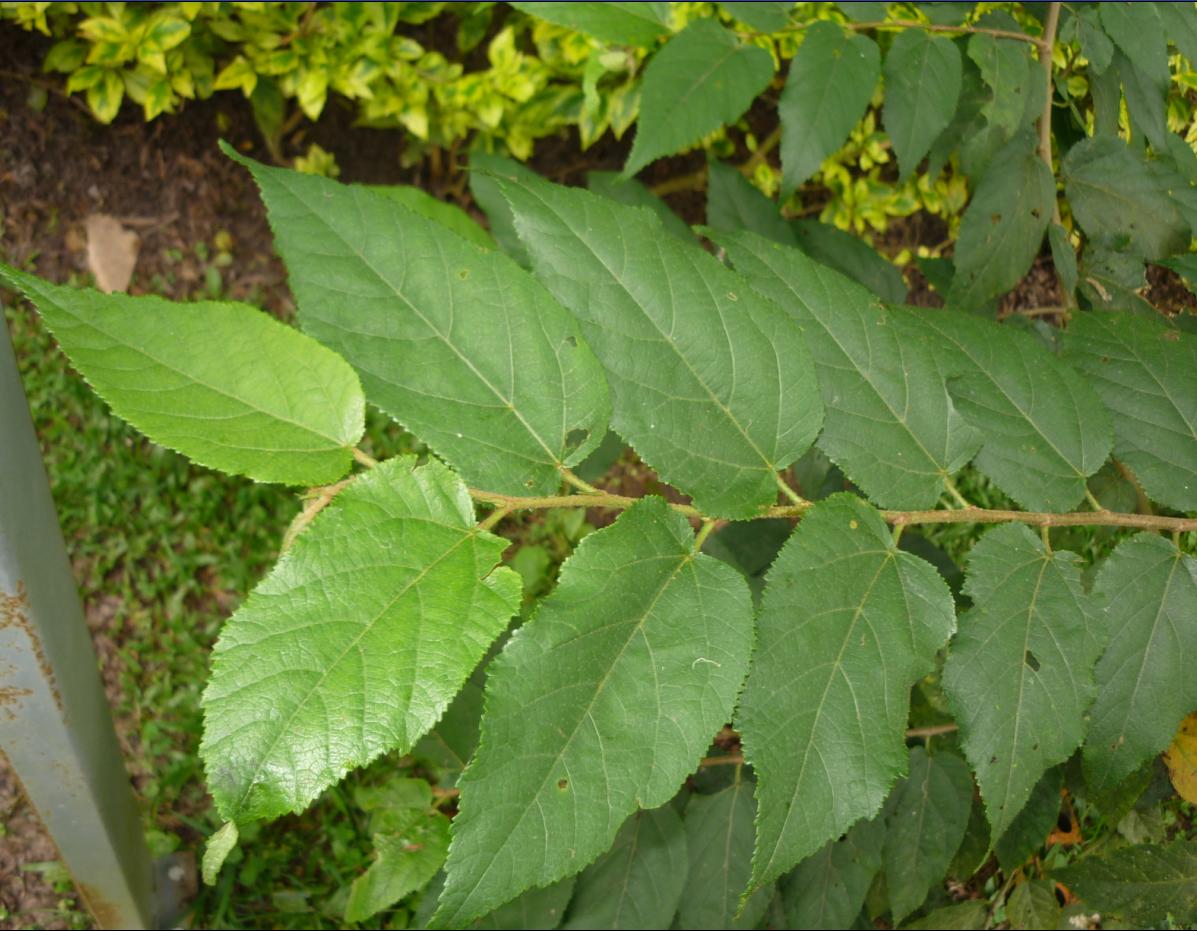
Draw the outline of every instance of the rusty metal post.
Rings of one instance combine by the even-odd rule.
[[[84,619],[7,330],[0,313],[0,748],[15,770],[28,797],[51,834],[88,910],[100,928],[156,928],[153,868],[98,671],[98,663]]]

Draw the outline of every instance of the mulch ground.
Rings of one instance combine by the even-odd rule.
[[[203,285],[203,268],[193,248],[224,232],[231,240],[232,264],[223,270],[224,283],[233,298],[253,298],[269,311],[286,316],[291,308],[284,269],[273,250],[264,212],[248,173],[218,152],[216,141],[222,137],[254,157],[268,161],[245,103],[234,94],[188,105],[182,114],[144,123],[137,107],[126,106],[111,127],[96,124],[78,99],[64,98],[58,76],[43,76],[39,66],[48,43],[43,38],[8,27],[0,29],[0,245],[9,261],[19,264],[32,257],[38,274],[55,282],[86,273],[84,219],[95,212],[112,215],[139,235],[140,250],[130,292],[160,292],[178,300],[197,296]],[[401,132],[353,129],[351,108],[331,100],[323,118],[286,138],[283,154],[294,157],[315,141],[336,155],[345,181],[415,184],[473,210],[462,170],[463,156],[447,152],[409,169],[400,166]],[[0,759],[0,905],[8,912],[0,927],[68,927],[60,915],[60,896],[40,873],[21,869],[26,864],[54,860],[58,855],[6,765]],[[602,141],[580,154],[575,137],[542,140],[531,166],[556,181],[579,184],[587,171],[619,169],[631,139]],[[112,705],[118,707],[118,645],[107,625],[113,608],[100,599],[87,604],[87,613]],[[1045,255],[1003,305],[1005,309],[1059,304],[1058,283]],[[942,240],[942,221],[916,217],[887,234],[887,240],[910,246],[911,239]],[[1153,299],[1172,305],[1191,305],[1192,297],[1169,272],[1152,269]],[[642,465],[632,462],[605,484],[623,491],[662,487]],[[648,183],[700,169],[703,155],[693,154],[661,161],[648,170]],[[702,221],[703,195],[697,190],[669,195],[670,204],[689,222]],[[915,269],[909,269],[912,303],[939,303]],[[134,722],[117,720],[118,731],[127,739]]]

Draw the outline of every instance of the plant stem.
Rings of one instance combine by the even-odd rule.
[[[1051,131],[1051,120],[1054,90],[1053,85],[1053,52],[1061,5],[1061,2],[1051,2],[1049,6],[1045,22],[1044,33],[1039,46],[1040,65],[1044,75],[1046,90],[1046,99],[1043,112],[1039,119],[1039,141],[1038,150],[1040,157],[1054,177]],[[1060,226],[1061,218],[1057,198],[1053,196],[1053,211],[1052,222]]]
[[[353,452],[354,459],[361,464],[369,468],[373,468],[378,465],[378,461],[364,452],[360,448],[354,447]]]
[[[964,25],[944,25],[911,20],[889,20],[866,22],[847,22],[838,24],[843,28],[852,31],[917,28],[930,32],[965,34],[980,34],[995,37],[1027,42],[1042,48],[1044,44],[1044,40],[1019,31],[1006,30]],[[813,24],[813,22],[797,24],[781,31],[799,31]]]
[[[775,473],[775,477],[779,488],[785,497],[789,499],[793,504],[808,507],[810,506],[810,502],[803,498],[789,486],[779,473]]]
[[[586,494],[596,495],[602,493],[599,489],[583,480],[573,472],[567,468],[561,467],[560,470],[563,478],[569,484]]]
[[[478,527],[480,531],[489,531],[498,523],[511,513],[512,508],[497,508],[497,509],[480,522],[479,521]]]
[[[704,521],[702,526],[696,535],[694,546],[694,552],[700,551],[707,538],[715,527],[717,522],[713,519],[708,519]]]
[[[1145,530],[1185,532],[1197,532],[1197,519],[1107,511],[1092,511],[1061,513],[990,509],[969,506],[956,509],[912,510],[908,511],[884,510],[879,512],[885,521],[896,526],[957,523],[1020,523],[1036,527],[1092,526],[1111,526]],[[640,498],[610,493],[526,497],[512,496],[476,489],[469,489],[475,501],[513,510],[536,510],[579,507],[624,510],[636,504]],[[815,504],[807,502],[801,504],[772,506],[761,509],[754,518],[800,518]],[[711,518],[692,505],[669,502],[670,507],[687,518],[705,520]]]

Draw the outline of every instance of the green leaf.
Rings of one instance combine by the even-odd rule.
[[[1007,138],[1013,136],[1022,124],[1028,95],[1032,92],[1030,82],[1032,77],[1030,44],[1018,40],[998,38],[987,34],[976,33],[968,41],[967,55],[977,66],[984,81],[993,93],[981,110],[989,124],[1001,130]]]
[[[1067,197],[1077,220],[1090,238],[1121,237],[1129,240],[1135,251],[1150,260],[1186,250],[1189,238],[1189,228],[1168,188],[1157,175],[1152,173],[1142,155],[1117,138],[1095,138],[1082,140],[1070,150],[1061,167]]]
[[[605,436],[608,402],[602,371],[570,317],[537,282],[501,254],[482,249],[434,222],[372,191],[250,161],[225,150],[251,170],[261,190],[298,305],[298,316],[305,330],[346,357],[362,377],[368,398],[434,448],[472,485],[508,494],[547,494],[559,488],[562,468],[580,462]]]
[[[1066,293],[1070,295],[1075,293],[1078,282],[1078,274],[1076,253],[1069,238],[1067,231],[1060,224],[1052,222],[1048,227],[1048,236],[1054,268]]]
[[[923,748],[915,746],[910,752],[909,776],[895,789],[893,799],[887,804],[888,826],[884,844],[884,864],[888,894],[895,924],[899,923],[923,904],[931,887],[941,882],[965,834],[972,802],[972,778],[964,761],[954,754],[942,751],[929,756]]]
[[[1063,777],[1061,767],[1056,767],[1047,771],[1035,786],[1026,805],[994,846],[994,851],[1003,870],[1009,874],[1025,863],[1030,856],[1044,845],[1050,833],[1055,829],[1060,812]]]
[[[793,320],[698,246],[688,246],[668,237],[650,214],[584,192],[540,182],[517,184],[503,178],[499,184],[515,210],[518,230],[530,251],[538,277],[580,321],[584,335],[606,367],[614,401],[612,425],[666,481],[693,495],[697,506],[709,514],[746,518],[777,499],[776,474],[808,449],[821,424],[822,411],[808,349]]]
[[[804,517],[768,573],[752,669],[740,700],[738,723],[746,756],[757,775],[758,820],[751,889],[765,885],[845,831],[852,823],[875,813],[908,763],[904,739],[911,685],[933,668],[935,655],[954,629],[953,601],[945,583],[928,563],[899,549],[878,513],[854,495],[836,494],[815,505]]]
[[[1186,8],[1183,4],[1157,3],[1155,7],[1163,22],[1165,35],[1189,61],[1190,65],[1197,61],[1197,16],[1193,16],[1193,11]]]
[[[648,188],[635,179],[622,177],[618,172],[594,171],[587,173],[587,186],[590,191],[630,206],[644,207],[652,211],[661,221],[666,230],[684,242],[693,244],[695,238],[689,227],[662,199],[651,193]]]
[[[1105,623],[1109,641],[1094,673],[1099,691],[1092,710],[1084,757],[1085,782],[1095,791],[1108,791],[1138,769],[1147,759],[1166,749],[1185,715],[1197,707],[1197,682],[1192,674],[1197,658],[1197,561],[1157,534],[1141,533],[1121,543],[1101,566],[1095,589],[1106,600]]]
[[[360,922],[395,904],[408,895],[424,887],[440,868],[447,853],[449,842],[449,820],[437,812],[411,810],[386,833],[374,833],[375,860],[368,869],[351,884],[344,917],[347,922]]]
[[[362,185],[367,189],[379,194],[428,219],[438,222],[463,238],[479,246],[495,250],[498,246],[488,233],[463,210],[457,205],[440,200],[428,194],[420,188],[407,185]]]
[[[659,498],[648,498],[628,510],[611,526],[586,536],[562,567],[558,585],[490,666],[480,748],[459,783],[462,793],[436,926],[457,927],[527,889],[577,872],[611,844],[621,823],[639,807],[650,808],[665,804],[701,758],[712,737],[728,719],[746,668],[753,635],[748,587],[732,568],[695,551],[691,526]]]
[[[941,360],[956,377],[948,383],[952,397],[965,419],[983,433],[984,442],[974,464],[1024,508],[1043,511],[1070,511],[1085,497],[1086,480],[1103,466],[1114,442],[1109,414],[1090,385],[1044,346],[1036,335],[961,312],[920,309],[917,317],[942,341]]]
[[[419,742],[412,752],[419,758],[432,761],[440,770],[442,786],[451,787],[455,785],[477,745],[479,724],[483,707],[483,692],[481,687],[468,679],[437,723]]]
[[[119,111],[125,88],[120,71],[105,68],[96,82],[87,87],[86,96],[88,105],[96,119],[103,124],[111,123]]]
[[[1079,40],[1082,54],[1089,61],[1090,69],[1094,74],[1102,74],[1109,66],[1113,59],[1114,45],[1102,28],[1098,6],[1070,9],[1065,15],[1069,17],[1061,31],[1061,39],[1068,42],[1074,37]]]
[[[364,430],[364,399],[356,375],[342,357],[249,305],[227,302],[174,303],[155,297],[136,297],[58,286],[0,264],[0,280],[23,292],[34,304],[74,366],[116,413],[155,442],[176,450],[202,465],[261,481],[310,486],[329,483],[343,476],[352,463],[352,450]]]
[[[848,33],[838,24],[827,21],[816,21],[806,31],[806,36],[791,62],[788,77],[778,105],[782,133],[780,152],[783,172],[781,197],[786,198],[815,172],[826,158],[840,148],[865,113],[880,75],[880,52],[875,42],[866,36]]]
[[[1169,73],[1167,49],[1168,32],[1155,3],[1141,1],[1133,3],[1102,3],[1097,6],[1104,31],[1132,64],[1146,75],[1155,84],[1167,87],[1169,80]]]
[[[726,2],[719,4],[722,10],[747,25],[761,32],[772,33],[780,31],[788,24],[790,11],[794,8],[794,2],[750,2],[750,0],[736,0],[736,2]]]
[[[669,32],[670,6],[668,2],[512,2],[510,5],[530,15],[591,36],[606,42],[643,48],[651,47],[659,37]]]
[[[1143,71],[1119,49],[1114,53],[1114,68],[1121,79],[1133,136],[1137,138],[1140,134],[1148,140],[1157,152],[1167,152],[1169,132],[1167,124],[1167,99],[1170,83],[1170,78],[1165,55],[1163,73]]]
[[[814,358],[826,411],[826,423],[818,446],[879,506],[897,508],[926,508],[934,505],[944,490],[944,478],[965,465],[981,446],[981,434],[965,422],[953,405],[937,365],[936,346],[927,340],[920,320],[901,308],[884,308],[870,293],[832,270],[821,267],[797,251],[743,232],[713,236],[753,287],[793,314],[800,324]]]
[[[1075,316],[1063,339],[1064,357],[1087,377],[1112,414],[1115,438],[1114,456],[1131,467],[1151,498],[1177,510],[1197,510],[1197,337],[1142,316],[1113,312],[1092,312]]]
[[[782,216],[777,203],[761,192],[735,167],[716,161],[711,161],[708,166],[708,181],[706,214],[707,226],[717,230],[730,232],[748,230],[775,241],[790,245],[796,244],[789,224]]]
[[[873,249],[864,241],[831,225],[814,220],[796,220],[791,222],[791,230],[799,248],[812,259],[837,271],[868,289],[888,303],[901,303],[906,300],[908,290],[901,270]]]
[[[858,822],[843,838],[829,842],[816,853],[802,861],[793,872],[782,879],[780,885],[785,914],[791,927],[809,929],[813,931],[831,931],[851,927],[860,913],[870,887],[882,865],[881,852],[885,834],[884,825],[880,817],[872,820]]]
[[[464,926],[472,931],[491,928],[495,931],[553,931],[559,927],[574,890],[576,877],[572,876],[543,888],[533,888],[484,917]],[[421,895],[419,907],[413,919],[413,927],[425,929],[434,912],[444,883],[444,872],[436,875]]]
[[[767,888],[752,895],[740,912],[740,896],[748,882],[754,835],[753,823],[756,809],[752,796],[752,782],[738,777],[732,785],[712,795],[693,795],[686,808],[684,818],[689,858],[688,875],[680,902],[677,925],[681,929],[751,929],[757,926],[768,908],[771,892]],[[668,919],[659,926],[667,927]]]
[[[899,33],[885,58],[884,73],[886,96],[883,113],[885,128],[892,140],[900,168],[900,180],[910,176],[937,137],[948,125],[954,113],[961,86],[962,68],[960,53],[953,41],[919,29],[906,29]]]
[[[225,626],[215,649],[212,674],[204,695],[205,729],[201,750],[211,791],[224,818],[242,823],[300,810],[352,768],[391,750],[406,752],[429,730],[520,604],[520,584],[514,571],[496,566],[509,541],[478,530],[467,489],[453,473],[435,461],[413,470],[411,458],[395,458],[354,480],[322,511]]]
[[[510,158],[478,151],[471,153],[469,164],[469,183],[471,195],[487,216],[492,234],[503,251],[522,267],[529,268],[531,264],[528,254],[515,230],[513,213],[510,206],[498,189],[493,175],[513,177],[522,181],[538,180],[538,176],[522,164]]]
[[[648,811],[637,811],[623,824],[611,849],[585,870],[578,878],[565,929],[641,929],[670,927],[687,881],[687,835],[681,819],[671,805]]]
[[[1068,552],[1048,553],[1040,539],[1023,524],[1005,524],[988,531],[974,547],[968,561],[965,588],[975,607],[962,617],[943,674],[944,687],[962,734],[964,751],[975,772],[995,841],[1001,837],[1022,809],[1045,770],[1069,757],[1084,737],[1085,714],[1093,697],[1092,669],[1099,651],[1098,621],[1081,584],[1077,556]]]
[[[738,119],[772,79],[774,68],[769,51],[744,42],[712,19],[695,19],[653,56],[645,70],[642,84],[640,112],[633,146],[624,170],[625,176],[634,174],[656,159],[695,144],[704,136]]]
[[[224,823],[219,829],[208,838],[202,859],[201,871],[204,884],[210,886],[215,885],[219,873],[224,863],[236,846],[239,838],[239,834],[237,826],[234,822],[230,821]]]
[[[1107,856],[1089,856],[1064,868],[1053,871],[1052,876],[1065,884],[1089,907],[1137,923],[1141,927],[1157,927],[1169,921],[1181,927],[1197,920],[1197,840],[1179,840],[1167,845],[1147,844],[1120,848]]]
[[[1006,912],[1012,928],[1021,931],[1033,931],[1033,929],[1054,929],[1059,927],[1062,915],[1060,906],[1056,898],[1054,884],[1049,880],[1029,879],[1017,886],[1011,894],[1006,903]]]
[[[919,919],[901,926],[904,931],[948,931],[953,928],[962,931],[979,931],[987,926],[988,906],[984,900],[971,900],[935,909]]]
[[[947,301],[970,308],[1006,292],[1018,284],[1038,254],[1044,233],[1051,219],[1056,194],[1055,181],[1051,171],[1038,156],[1033,135],[1029,131],[1016,137],[995,155],[991,166],[982,177],[963,216],[954,255],[956,272]]]

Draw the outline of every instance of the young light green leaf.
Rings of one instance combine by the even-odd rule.
[[[688,876],[678,911],[676,928],[685,929],[751,929],[757,927],[769,906],[771,889],[759,890],[751,896],[740,911],[740,896],[748,882],[754,834],[753,825],[756,807],[752,795],[752,782],[738,777],[732,785],[712,795],[693,795],[686,808],[684,818],[689,857]]]
[[[956,377],[948,383],[953,398],[965,419],[983,433],[984,442],[974,464],[1025,509],[1068,512],[1085,497],[1087,477],[1099,471],[1113,444],[1113,430],[1108,413],[1089,383],[1054,355],[1032,334],[965,313],[937,310],[915,310],[921,322],[943,342],[941,357]]]
[[[331,483],[349,471],[354,446],[363,433],[365,404],[358,378],[345,360],[319,343],[248,305],[229,302],[174,303],[155,297],[136,297],[58,286],[0,263],[0,282],[21,291],[32,301],[72,363],[116,413],[155,442],[178,451],[202,465],[265,482],[311,486]]]
[[[681,819],[672,806],[666,805],[649,811],[637,811],[623,824],[611,849],[583,871],[578,878],[564,928],[585,931],[596,929],[645,929],[670,927],[687,881],[687,834]]]
[[[669,33],[670,5],[666,2],[513,2],[510,4],[525,13],[614,44],[650,48],[659,37]]]
[[[770,82],[774,70],[772,58],[765,49],[744,42],[713,19],[699,18],[671,38],[649,62],[642,83],[640,113],[632,149],[624,169],[624,175],[632,175],[656,159],[697,143],[702,137],[739,118]]]
[[[310,525],[226,625],[215,649],[212,674],[204,695],[205,729],[201,750],[211,791],[223,816],[242,823],[300,810],[352,768],[391,750],[406,752],[435,722],[520,604],[520,583],[514,571],[496,566],[508,541],[476,529],[470,496],[459,478],[435,461],[413,470],[411,458],[395,458],[352,481]]]
[[[947,301],[968,308],[973,308],[1013,288],[1028,270],[1038,252],[1051,215],[1056,193],[1054,178],[1051,171],[1038,156],[1033,135],[1028,131],[1017,136],[995,154],[991,165],[981,178],[962,220],[954,257],[956,272]]]
[[[639,181],[633,178],[624,178],[617,172],[593,171],[587,173],[587,186],[590,191],[630,206],[644,207],[652,211],[660,220],[667,231],[686,243],[694,243],[695,237],[688,225],[660,198],[655,195]],[[509,214],[511,208],[505,205]]]
[[[782,193],[783,200],[816,171],[826,158],[840,148],[864,114],[880,76],[880,55],[876,42],[865,36],[846,32],[837,23],[816,20],[807,30],[802,44],[792,59],[787,80],[777,107],[782,131],[780,150],[783,174]]]
[[[1068,552],[1049,553],[1037,535],[1023,525],[1005,524],[987,532],[969,554],[965,590],[975,605],[962,619],[944,670],[944,686],[962,733],[965,753],[975,772],[995,841],[1005,833],[1046,769],[1067,759],[1084,738],[1085,714],[1094,694],[1092,671],[1101,644],[1091,600],[1081,587],[1078,557]]]
[[[1105,856],[1089,856],[1061,869],[1053,870],[1052,876],[1065,884],[1089,907],[1120,918],[1139,927],[1157,927],[1171,921],[1180,928],[1197,920],[1197,840],[1178,840],[1166,845],[1147,844],[1120,848]]]
[[[398,902],[404,897],[424,887],[440,868],[447,853],[449,842],[449,820],[438,812],[415,809],[405,812],[401,822],[393,824],[387,832],[373,834],[375,859],[368,869],[351,884],[345,910],[345,921],[361,922]]]
[[[746,584],[734,569],[695,551],[691,526],[659,498],[648,498],[622,514],[612,526],[586,536],[562,569],[557,586],[491,665],[479,749],[459,782],[462,792],[447,869],[448,878],[434,926],[458,927],[529,888],[575,873],[610,846],[622,822],[638,808],[664,805],[699,761],[715,732],[728,720],[747,665],[752,638],[751,605]]]
[[[1038,879],[1028,879],[1015,888],[1006,903],[1006,911],[1012,929],[1019,931],[1035,931],[1046,928],[1054,929],[1060,927],[1061,909],[1056,897],[1054,883],[1048,880]]]
[[[674,241],[649,213],[577,190],[541,182],[517,184],[505,178],[497,181],[515,211],[518,230],[530,251],[537,275],[575,316],[606,369],[614,400],[613,426],[664,479],[692,495],[706,513],[746,518],[777,499],[776,471],[789,465],[808,449],[822,422],[822,410],[813,367],[801,331],[786,313],[756,293],[706,251]]]
[[[419,187],[407,185],[364,185],[367,189],[386,197],[413,212],[441,224],[474,244],[489,249],[496,249],[497,245],[492,237],[460,207],[431,196]]]
[[[770,239],[789,245],[796,244],[789,224],[782,216],[777,203],[766,196],[734,167],[718,161],[711,161],[708,166],[708,180],[706,214],[707,226],[717,230],[730,232],[748,230]]]
[[[1082,141],[1071,148],[1061,167],[1066,193],[1074,214],[1084,231],[1091,237],[1128,238],[1134,250],[1148,259],[1155,259],[1186,250],[1189,238],[1189,228],[1167,186],[1149,167],[1143,156],[1118,138],[1096,137]]]
[[[962,64],[959,50],[951,40],[920,29],[906,29],[898,34],[885,58],[884,69],[886,96],[883,113],[884,125],[892,140],[903,179],[910,176],[937,137],[948,125],[955,111],[962,80]]]
[[[346,357],[361,374],[368,398],[430,445],[473,485],[508,494],[546,494],[559,488],[562,468],[580,462],[604,437],[609,407],[602,370],[569,316],[538,283],[504,256],[469,243],[440,225],[376,193],[318,177],[270,167],[234,156],[251,170],[261,190],[298,305],[298,316],[305,330]]]
[[[894,791],[894,796],[887,805],[888,825],[884,846],[886,886],[895,923],[900,923],[923,903],[931,887],[941,882],[965,834],[972,802],[972,779],[965,762],[953,753],[941,751],[929,756],[921,746],[910,750],[909,776]]]
[[[944,479],[967,463],[981,446],[982,435],[963,419],[952,403],[938,367],[935,344],[929,342],[918,319],[902,308],[885,308],[865,289],[799,253],[746,232],[712,235],[752,287],[790,312],[800,323],[814,359],[828,419],[818,445],[876,504],[888,508],[924,508],[933,506],[945,489]]]
[[[908,763],[904,739],[911,685],[934,667],[934,656],[955,628],[952,598],[945,583],[928,563],[899,549],[878,513],[855,496],[836,494],[818,503],[806,514],[768,573],[752,669],[740,701],[738,724],[746,756],[758,777],[757,839],[750,889],[765,885],[844,832],[852,823],[875,813]]]
[[[888,303],[904,303],[907,297],[908,290],[901,270],[860,239],[829,224],[814,220],[795,220],[789,225],[799,248],[812,259],[837,271],[867,288]]]
[[[1002,836],[994,845],[994,851],[1003,870],[1009,875],[1024,864],[1031,855],[1044,845],[1050,833],[1055,829],[1061,808],[1062,768],[1056,767],[1047,771],[1035,786],[1027,803]]]
[[[1145,760],[1165,750],[1186,714],[1197,707],[1197,682],[1192,673],[1197,656],[1197,561],[1158,535],[1141,533],[1121,543],[1102,565],[1095,590],[1105,599],[1105,623],[1109,641],[1095,671],[1099,693],[1092,709],[1084,757],[1085,782],[1095,791],[1109,790],[1139,768]]]
[[[785,914],[791,927],[823,931],[832,931],[852,927],[861,910],[870,887],[881,868],[885,826],[880,818],[859,822],[841,839],[828,842],[821,850],[804,860],[779,883]]]
[[[239,838],[239,832],[235,822],[228,821],[209,837],[205,846],[201,864],[201,873],[204,884],[210,886],[215,885],[219,873],[225,862],[236,846]]]
[[[1095,312],[1078,315],[1071,323],[1063,339],[1064,357],[1087,377],[1112,415],[1115,439],[1114,456],[1131,467],[1150,497],[1177,510],[1197,510],[1197,336],[1142,316],[1115,312]]]

